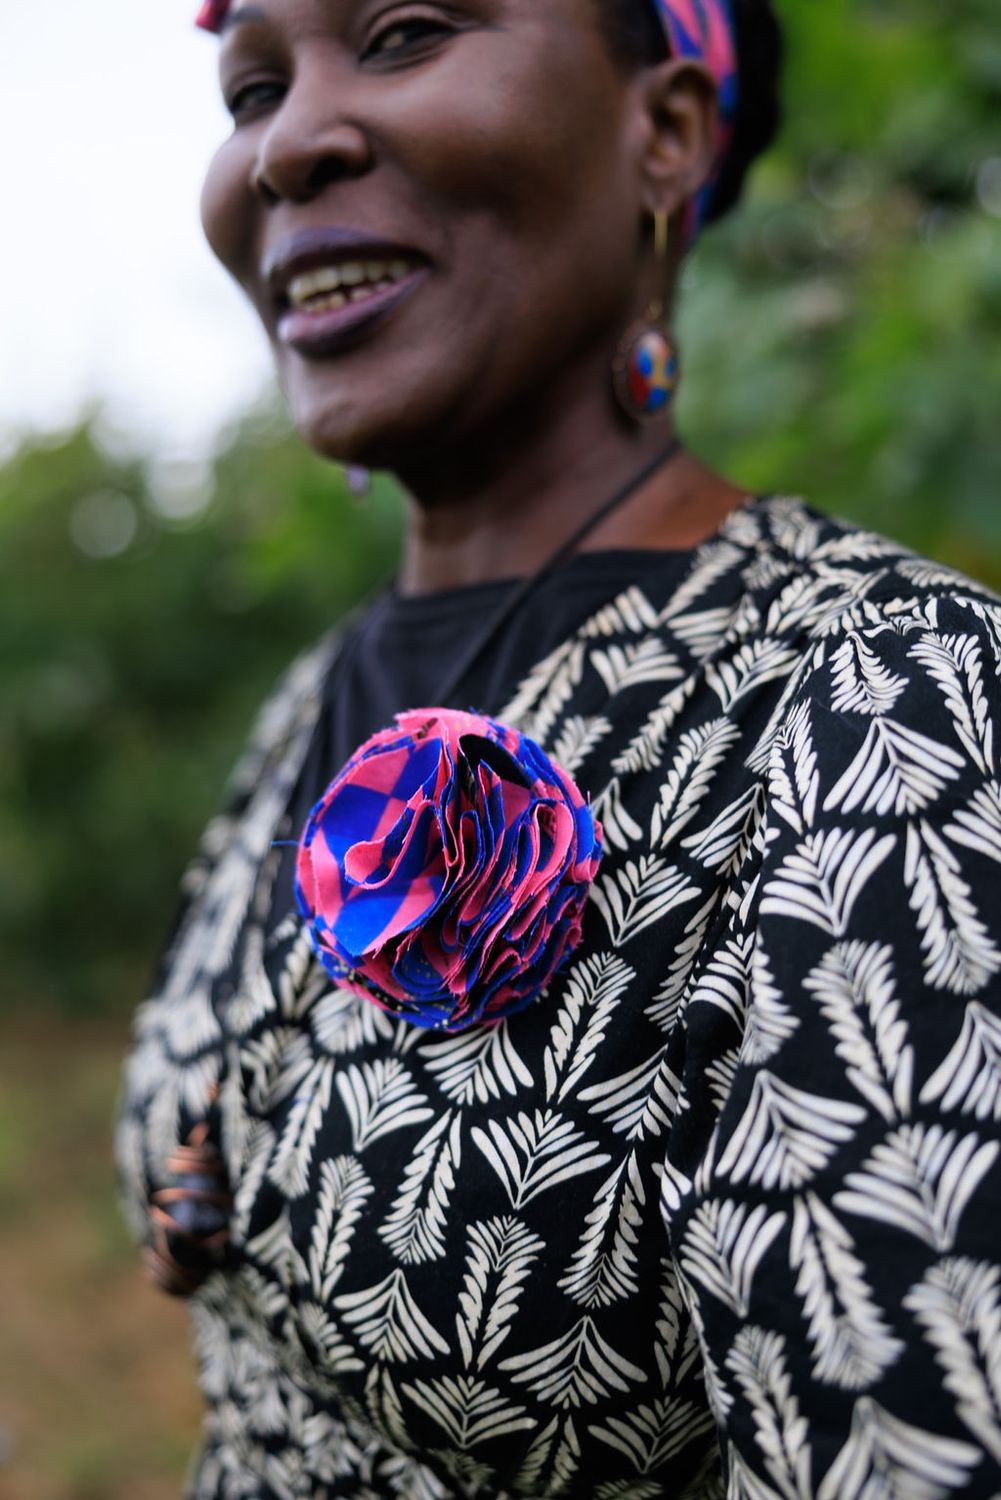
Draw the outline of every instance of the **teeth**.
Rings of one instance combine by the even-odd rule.
[[[318,268],[294,277],[288,287],[288,300],[292,307],[299,308],[305,305],[318,309],[344,305],[346,294],[350,295],[352,301],[359,300],[359,289],[362,296],[370,295],[372,290],[404,279],[412,270],[411,264],[404,258],[388,261],[349,262]],[[331,300],[335,295],[339,295],[339,302]]]
[[[347,301],[345,294],[337,292],[312,298],[309,303],[310,310],[317,311],[335,310],[344,307]]]

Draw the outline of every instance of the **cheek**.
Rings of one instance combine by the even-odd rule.
[[[462,73],[451,80],[446,71],[436,74],[434,91],[421,101],[401,99],[408,120],[421,119],[421,132],[389,129],[386,140],[407,141],[402,177],[421,184],[425,203],[447,232],[473,233],[478,243],[474,265],[485,272],[491,267],[504,280],[537,282],[555,270],[565,281],[569,264],[580,270],[589,262],[600,261],[617,241],[631,254],[634,206],[622,144],[621,87],[608,88],[600,74],[595,88],[583,88],[583,72],[544,66],[541,59],[519,57],[505,70],[492,55],[480,69],[466,53]]]
[[[240,281],[253,264],[253,218],[247,185],[251,170],[248,155],[241,142],[232,137],[220,147],[210,163],[203,185],[200,202],[201,221],[206,238],[213,252],[225,267]]]

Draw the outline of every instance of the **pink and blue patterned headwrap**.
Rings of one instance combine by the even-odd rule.
[[[714,187],[732,141],[738,101],[738,75],[736,38],[730,0],[652,0],[666,31],[671,56],[678,58],[691,58],[706,64],[717,84],[720,129],[716,158],[710,177],[687,206],[684,231],[687,246],[694,240],[705,219]],[[204,0],[196,23],[207,31],[218,31],[232,0]],[[650,3],[650,0],[633,0],[633,4]]]

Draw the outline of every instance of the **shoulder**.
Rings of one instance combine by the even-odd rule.
[[[758,593],[760,628],[765,636],[797,640],[800,664],[790,683],[782,723],[800,720],[807,708],[821,720],[828,761],[836,758],[836,748],[866,737],[874,721],[901,722],[959,749],[981,769],[994,768],[993,721],[1001,708],[1001,599],[985,586],[872,531],[818,513],[801,500],[775,498],[762,501],[753,514],[757,563],[751,565],[750,591]]]

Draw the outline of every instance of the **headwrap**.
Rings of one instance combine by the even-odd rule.
[[[738,101],[738,73],[736,39],[730,0],[652,0],[665,29],[671,55],[676,58],[691,58],[706,64],[717,85],[720,129],[715,162],[710,176],[687,206],[684,230],[686,246],[695,239],[708,211],[712,193],[732,141]],[[204,0],[196,22],[202,29],[217,32],[232,0]],[[650,0],[633,0],[633,3],[650,3]]]

